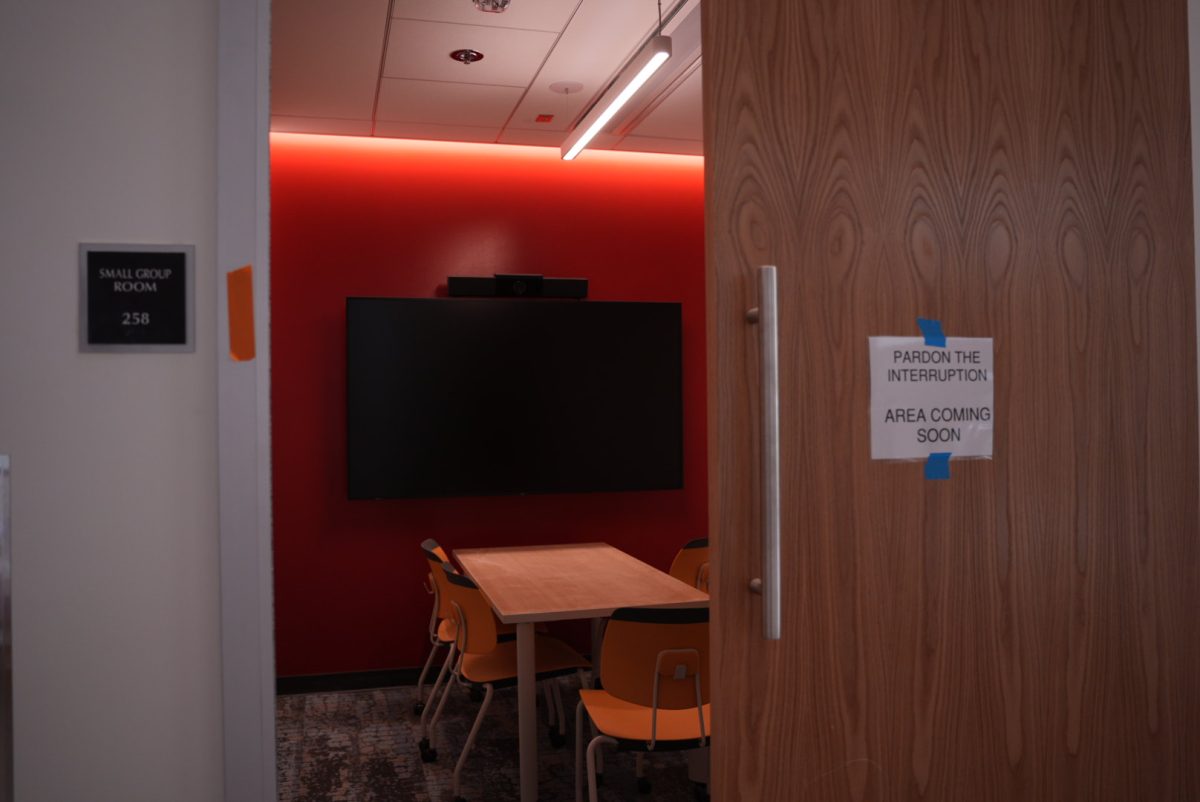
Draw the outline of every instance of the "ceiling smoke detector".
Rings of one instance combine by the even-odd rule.
[[[509,6],[512,0],[473,0],[475,7],[481,11],[492,13],[503,13]]]
[[[474,63],[483,59],[484,55],[480,52],[472,49],[461,49],[452,52],[448,55],[453,59],[467,65]]]

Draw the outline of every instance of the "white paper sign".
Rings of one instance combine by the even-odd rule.
[[[924,459],[931,453],[949,453],[954,457],[992,457],[994,407],[993,400],[993,338],[946,338],[946,347],[926,346],[923,337],[870,337],[869,341],[871,377],[871,437],[872,459]]]

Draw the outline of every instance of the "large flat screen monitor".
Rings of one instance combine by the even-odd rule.
[[[678,303],[479,299],[347,298],[347,409],[349,498],[364,499],[675,489],[683,486],[681,311]]]

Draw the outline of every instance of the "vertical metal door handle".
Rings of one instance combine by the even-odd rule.
[[[760,326],[761,423],[761,504],[763,577],[751,581],[751,589],[763,595],[763,637],[767,640],[779,640],[781,636],[780,539],[779,403],[777,292],[776,268],[773,264],[759,267],[759,307],[749,311],[747,318]]]

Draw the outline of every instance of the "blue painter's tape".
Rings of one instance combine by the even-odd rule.
[[[940,321],[931,319],[917,318],[918,325],[925,339],[925,345],[937,347],[946,347],[946,338],[942,330]]]
[[[937,452],[930,453],[925,464],[924,472],[926,480],[948,480],[950,477],[950,464],[951,452]]]

